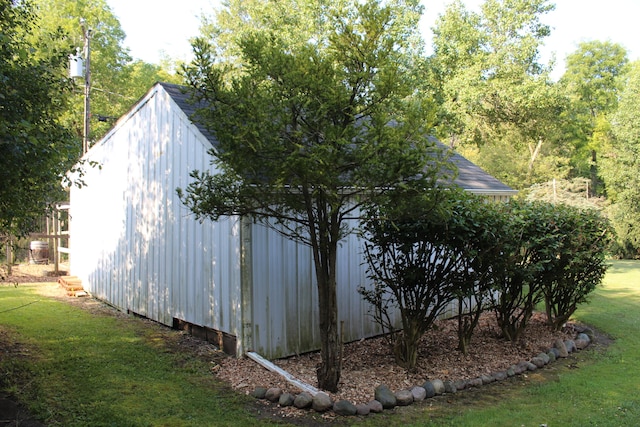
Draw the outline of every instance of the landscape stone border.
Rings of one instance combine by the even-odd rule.
[[[506,370],[470,379],[450,380],[431,379],[420,385],[416,385],[410,388],[393,392],[383,383],[374,389],[374,399],[366,404],[354,404],[347,400],[333,401],[327,393],[320,391],[314,397],[306,391],[296,395],[284,391],[279,388],[256,387],[251,395],[257,399],[266,400],[281,407],[287,407],[291,406],[303,410],[311,410],[321,413],[332,411],[336,414],[343,416],[368,415],[372,413],[379,413],[386,409],[392,409],[399,406],[407,406],[439,395],[456,393],[462,390],[479,387],[495,382],[503,381],[511,377],[539,369],[561,358],[566,358],[572,353],[586,348],[594,339],[594,332],[588,327],[576,328],[578,332],[574,340],[557,339],[548,350],[537,355],[526,361],[522,361],[511,366]]]

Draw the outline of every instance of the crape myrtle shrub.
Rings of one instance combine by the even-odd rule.
[[[576,310],[579,304],[586,302],[588,296],[603,279],[608,267],[606,260],[607,251],[614,239],[613,228],[607,219],[594,209],[578,209],[558,204],[555,208],[555,213],[551,227],[555,228],[558,241],[557,250],[547,267],[546,273],[547,277],[543,281],[541,290],[544,296],[547,319],[550,326],[553,330],[559,330]]]
[[[494,312],[503,337],[511,342],[520,338],[537,304],[544,301],[550,327],[559,329],[601,281],[606,270],[605,257],[612,230],[606,220],[596,211],[538,202],[491,203],[479,197],[451,189],[435,189],[425,194],[409,197],[405,194],[389,197],[388,203],[371,209],[362,229],[368,241],[365,250],[369,275],[374,285],[360,290],[364,298],[375,307],[373,316],[386,333],[398,364],[409,369],[416,366],[418,341],[450,303],[455,303],[457,310],[459,350],[466,353],[480,314],[487,309]],[[392,312],[398,310],[402,330],[395,330]]]
[[[460,308],[459,325],[460,349],[465,352],[472,333],[484,305],[488,300],[491,287],[490,263],[486,261],[495,251],[491,227],[484,226],[497,218],[494,211],[478,198],[458,190],[441,188],[410,197],[405,193],[392,195],[386,204],[371,208],[363,227],[368,242],[365,247],[369,276],[374,284],[372,288],[360,288],[361,293],[375,308],[374,319],[380,323],[388,338],[398,365],[410,369],[416,366],[419,340],[448,305],[455,301]],[[396,310],[400,314],[401,332],[395,331],[391,312]]]

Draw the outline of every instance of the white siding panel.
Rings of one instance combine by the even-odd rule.
[[[253,350],[270,358],[282,357],[314,350],[320,348],[318,300],[312,253],[309,247],[292,241],[273,230],[256,223],[252,228],[253,308],[252,316],[253,322]],[[369,305],[363,300],[358,292],[358,287],[366,284],[366,277],[362,254],[362,242],[354,233],[342,241],[338,251],[337,281],[339,321],[344,328],[343,335],[346,342],[379,334],[379,328],[368,315]]]
[[[233,218],[216,222],[198,222],[182,204],[176,194],[176,187],[186,188],[190,180],[189,173],[194,169],[209,169],[208,143],[160,86],[156,86],[130,114],[120,119],[113,130],[89,151],[87,159],[98,162],[102,168],[88,168],[85,179],[87,186],[71,191],[71,271],[82,279],[84,287],[95,296],[123,310],[137,313],[168,325],[176,318],[236,335],[239,327],[240,316],[230,314],[234,305],[239,305],[240,253],[238,220]]]

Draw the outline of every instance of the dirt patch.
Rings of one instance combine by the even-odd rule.
[[[55,270],[55,266],[52,264],[22,264],[12,266],[11,270],[11,274],[8,274],[6,265],[0,266],[0,283],[10,284],[31,283],[52,282],[56,282],[59,276],[67,275],[68,270],[68,266],[64,264],[59,265],[58,273]]]

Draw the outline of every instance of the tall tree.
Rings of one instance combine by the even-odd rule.
[[[65,78],[66,73],[68,49],[48,49],[44,55],[43,46],[31,44],[30,38],[35,30],[36,17],[30,3],[22,1],[0,0],[0,113],[0,234],[11,235],[23,235],[34,228],[34,219],[41,216],[48,204],[60,197],[63,174],[77,158],[77,142],[67,128],[61,125],[59,119],[66,107],[66,102],[72,90]],[[49,36],[53,38],[61,34],[57,32]]]
[[[198,217],[215,219],[227,215],[251,215],[312,248],[318,289],[322,362],[317,371],[319,388],[337,390],[341,370],[337,304],[337,250],[339,241],[348,233],[363,204],[372,203],[393,188],[422,190],[433,186],[438,167],[436,149],[427,137],[431,129],[432,105],[419,89],[421,84],[418,25],[421,8],[415,0],[377,1],[344,0],[340,1],[297,0],[246,3],[237,0],[228,2],[225,12],[238,27],[227,33],[232,39],[200,39],[194,43],[196,58],[186,73],[196,98],[210,106],[199,111],[200,119],[218,139],[218,146],[211,152],[218,172],[193,171],[195,181],[182,194],[183,200]]]
[[[620,254],[629,257],[640,257],[640,190],[640,106],[638,102],[640,95],[640,61],[632,63],[629,71],[622,79],[623,89],[620,95],[618,108],[611,118],[611,128],[613,135],[613,139],[610,144],[606,144],[602,161],[601,173],[605,182],[608,196],[613,203],[611,207],[611,218],[616,230]]]
[[[563,96],[550,81],[548,75],[550,68],[539,62],[539,49],[550,28],[541,22],[542,15],[552,10],[553,6],[545,0],[487,0],[482,6],[480,14],[469,12],[459,0],[452,4],[438,20],[434,29],[434,51],[432,62],[439,71],[442,106],[441,121],[437,133],[454,144],[460,143],[476,145],[481,154],[486,150],[503,155],[499,162],[486,162],[486,157],[478,156],[477,161],[495,175],[505,176],[508,183],[520,188],[545,177],[540,167],[542,156],[551,161],[553,171],[562,164],[561,157],[553,143],[558,130],[557,117],[564,107]],[[520,174],[501,174],[501,165],[522,164]],[[515,159],[505,158],[504,153],[512,153],[519,157]]]
[[[620,76],[625,72],[628,61],[626,50],[620,45],[612,42],[590,41],[581,43],[576,51],[567,56],[567,69],[560,82],[564,87],[570,102],[570,107],[567,111],[566,123],[570,124],[568,133],[575,147],[572,163],[575,173],[591,179],[591,194],[597,194],[599,185],[597,159],[603,143],[602,134],[607,132],[609,125],[609,116],[616,110],[620,89]]]

